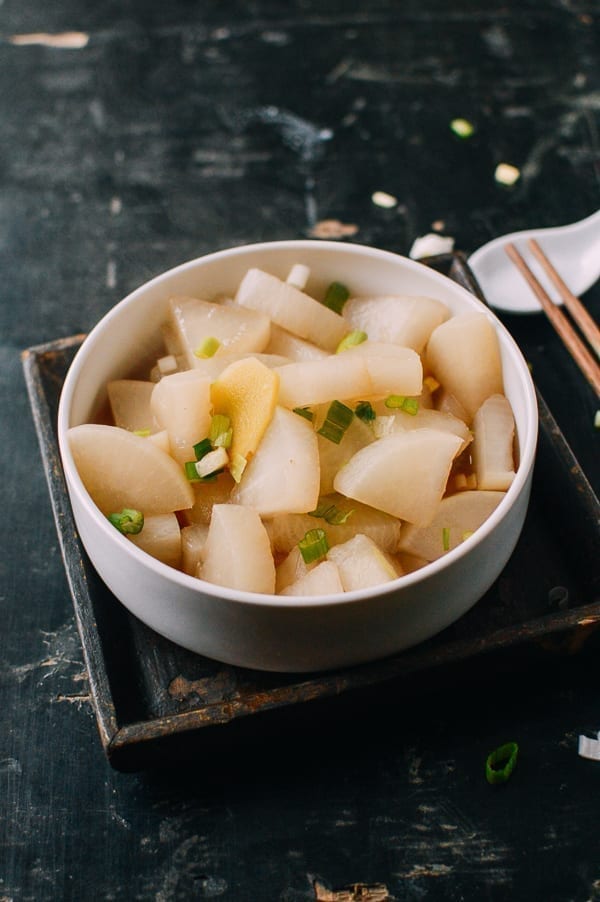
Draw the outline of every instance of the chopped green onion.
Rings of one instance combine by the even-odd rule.
[[[134,434],[139,436],[142,437],[147,437],[151,435],[151,430],[149,429],[140,429],[138,430],[134,430]]]
[[[318,505],[314,511],[309,512],[309,516],[323,519],[331,525],[344,525],[354,512],[353,508],[346,512],[340,511],[335,505],[325,502]]]
[[[135,535],[140,533],[144,525],[144,518],[143,513],[135,509],[124,509],[119,513],[112,513],[108,515],[108,519],[123,535],[131,534]]]
[[[348,407],[335,399],[330,405],[327,412],[326,418],[318,432],[323,437],[337,444],[340,443],[354,416],[353,411]]]
[[[350,293],[347,287],[340,282],[334,281],[328,286],[323,302],[323,304],[335,312],[341,314],[344,305],[349,297]]]
[[[465,531],[462,535],[462,541],[466,541],[469,537],[473,535],[473,531]]]
[[[219,472],[213,472],[208,475],[201,475],[197,469],[197,465],[201,461],[196,460],[194,461],[189,461],[184,463],[184,468],[186,476],[189,482],[195,483],[214,482]]]
[[[215,476],[222,472],[229,459],[227,452],[224,447],[218,447],[205,456],[195,464],[196,472],[202,479],[213,475]]]
[[[329,546],[324,529],[319,528],[308,530],[303,538],[298,544],[302,557],[305,563],[311,563],[325,556],[329,550]]]
[[[336,349],[336,353],[340,353],[352,347],[354,347],[362,343],[368,339],[368,335],[364,331],[358,330],[354,330],[349,333],[341,340]]]
[[[299,415],[312,422],[314,418],[314,414],[312,410],[308,407],[297,407],[293,408],[293,412]]]
[[[370,402],[366,401],[360,401],[355,408],[355,415],[361,420],[367,424],[373,422],[376,418],[376,414],[374,409]]]
[[[196,458],[196,461],[200,461],[204,456],[212,451],[212,444],[210,438],[205,438],[193,446],[194,453]]]
[[[464,139],[472,136],[475,130],[473,124],[464,118],[456,118],[451,121],[450,126],[451,130],[459,137]]]
[[[450,527],[442,527],[442,543],[444,551],[449,551],[450,547]]]
[[[213,447],[217,448],[221,447],[226,448],[230,447],[232,439],[232,431],[230,418],[225,415],[217,414],[212,417],[209,435],[209,439]]]
[[[193,352],[196,357],[201,358],[209,358],[215,355],[221,344],[221,343],[216,337],[206,337],[201,343]]]
[[[485,768],[487,783],[494,784],[503,783],[507,781],[513,772],[517,760],[519,748],[517,742],[509,742],[499,747],[490,754],[487,759]]]
[[[399,409],[413,416],[417,414],[419,409],[419,403],[417,399],[398,395],[390,395],[385,400],[385,406],[391,409]]]
[[[229,467],[231,475],[236,483],[240,482],[243,473],[247,465],[247,460],[241,454],[234,454],[231,460]]]

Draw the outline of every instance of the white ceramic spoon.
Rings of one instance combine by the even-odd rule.
[[[556,290],[549,281],[540,265],[527,248],[527,240],[533,238],[538,241],[542,249],[573,294],[580,296],[600,278],[600,209],[597,212],[580,221],[565,226],[525,230],[501,236],[485,244],[468,257],[468,262],[490,306],[513,313],[539,312],[541,307],[533,292],[505,252],[504,246],[511,241],[526,259],[530,267],[556,303],[561,303]]]

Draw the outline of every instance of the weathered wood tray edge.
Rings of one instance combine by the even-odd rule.
[[[24,374],[39,442],[63,559],[89,679],[91,698],[103,747],[111,764],[119,768],[126,759],[126,769],[132,769],[132,750],[180,734],[186,734],[211,726],[226,724],[249,715],[343,694],[353,689],[361,689],[421,670],[426,666],[433,668],[462,661],[488,651],[501,649],[536,638],[594,626],[600,623],[600,600],[571,610],[554,612],[521,624],[518,633],[512,628],[501,628],[479,640],[459,639],[433,648],[425,666],[423,656],[409,652],[378,662],[329,674],[301,675],[296,682],[267,691],[261,690],[245,696],[243,704],[233,705],[229,702],[201,705],[174,715],[123,723],[116,705],[97,628],[89,586],[89,562],[79,542],[72,516],[56,442],[55,428],[40,363],[74,352],[83,339],[82,334],[25,349],[22,355]],[[585,520],[598,528],[600,505],[543,399],[538,397],[540,412],[540,436],[542,443],[558,457],[562,468],[577,485]],[[481,297],[481,293],[461,254],[431,259],[430,264],[443,270],[469,290]],[[61,391],[58,376],[55,391]]]

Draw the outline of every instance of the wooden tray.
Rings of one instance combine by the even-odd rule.
[[[415,648],[374,663],[327,673],[304,675],[263,673],[227,666],[188,652],[160,637],[132,616],[101,582],[79,542],[71,512],[56,442],[56,415],[63,378],[84,336],[78,335],[25,350],[21,357],[90,685],[91,697],[103,748],[111,765],[120,770],[135,770],[185,754],[203,754],[209,747],[235,744],[282,728],[281,724],[306,724],[316,712],[350,709],[357,699],[381,696],[384,691],[410,695],[416,683],[435,680],[448,665],[464,665],[474,670],[475,660],[505,649],[521,649],[537,639],[546,644],[567,637],[573,649],[600,623],[600,503],[541,396],[539,445],[531,502],[525,526],[514,553],[499,579],[472,610],[441,634]],[[480,295],[461,253],[432,258],[426,262]]]

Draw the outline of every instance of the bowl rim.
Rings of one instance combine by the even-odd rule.
[[[312,239],[284,239],[226,247],[183,262],[159,273],[138,286],[117,302],[100,318],[83,340],[68,369],[60,395],[57,418],[57,435],[60,455],[69,493],[73,492],[109,541],[121,542],[121,550],[146,569],[184,589],[251,607],[301,609],[332,607],[363,602],[396,593],[448,570],[488,537],[504,519],[528,483],[536,456],[538,428],[538,410],[536,392],[529,368],[513,336],[489,307],[460,284],[421,262],[391,251],[359,243]],[[287,250],[319,249],[340,254],[363,254],[376,260],[389,260],[418,273],[426,271],[431,281],[447,287],[448,283],[476,309],[486,313],[501,336],[519,377],[521,395],[525,406],[525,435],[519,434],[519,465],[514,478],[503,499],[480,527],[468,538],[439,558],[383,584],[341,593],[310,596],[285,596],[234,589],[209,582],[185,573],[167,565],[143,551],[118,532],[102,514],[85,488],[76,468],[67,442],[71,404],[80,374],[95,344],[121,312],[162,282],[213,261],[228,257],[250,255],[278,249]]]

